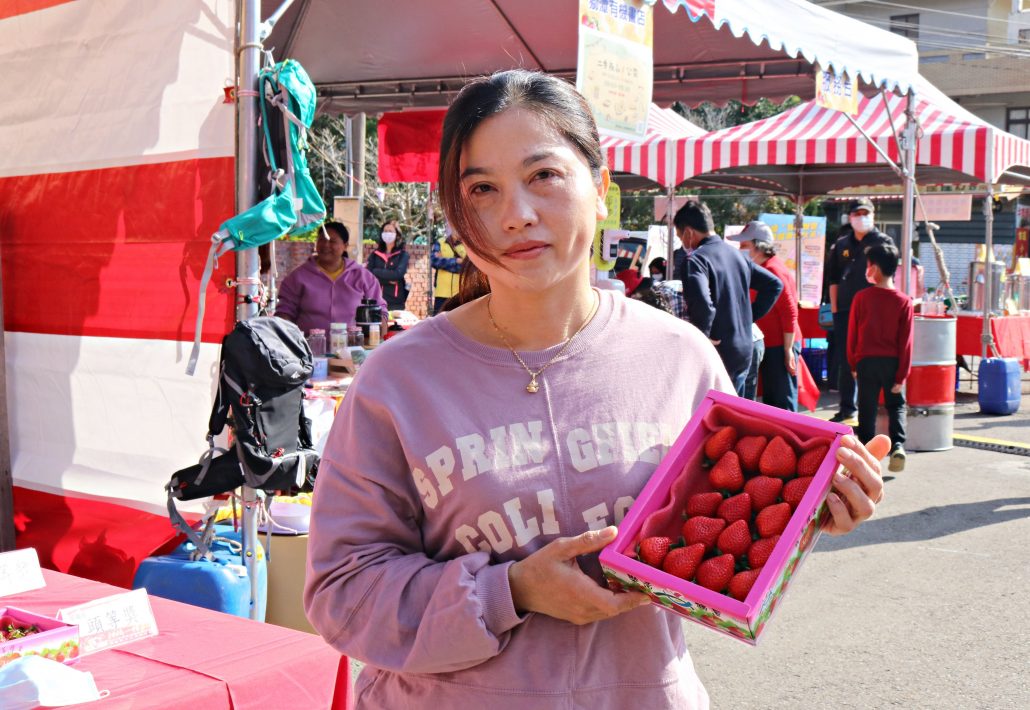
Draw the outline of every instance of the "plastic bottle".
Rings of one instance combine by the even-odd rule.
[[[313,329],[308,333],[307,341],[313,357],[317,358],[326,356],[326,342],[325,331],[322,329]]]
[[[336,357],[340,357],[346,350],[348,345],[347,338],[348,324],[345,322],[330,323],[330,328],[329,351]]]

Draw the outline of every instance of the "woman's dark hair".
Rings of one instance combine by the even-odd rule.
[[[569,82],[541,73],[522,70],[509,70],[476,79],[465,85],[449,108],[444,119],[440,153],[439,192],[442,205],[448,220],[467,248],[488,261],[498,262],[487,250],[483,225],[468,200],[460,179],[460,162],[462,149],[483,120],[516,106],[531,110],[551,124],[585,158],[595,180],[599,180],[605,161],[595,121],[585,100]],[[467,258],[462,265],[459,294],[444,305],[445,311],[489,293],[489,282]]]
[[[706,204],[696,199],[690,199],[677,211],[674,217],[674,227],[679,232],[688,227],[707,236],[715,231],[713,218],[710,210]]]
[[[335,232],[345,244],[349,244],[349,232],[347,228],[343,223],[335,221],[326,221],[323,226],[328,231]]]
[[[396,236],[396,240],[393,245],[392,249],[399,251],[404,249],[406,240],[399,223],[396,219],[390,219],[382,224],[379,231],[380,235],[377,239],[376,249],[382,251],[387,251],[387,246],[382,239],[382,233],[389,224],[396,224],[395,230]]]
[[[885,277],[893,277],[897,270],[900,259],[899,251],[896,247],[890,244],[876,244],[865,249],[867,263],[872,264],[878,267]]]

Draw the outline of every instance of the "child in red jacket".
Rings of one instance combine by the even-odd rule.
[[[889,422],[889,434],[892,441],[889,470],[893,472],[903,471],[905,463],[905,404],[903,386],[910,370],[913,342],[913,305],[911,297],[896,290],[893,279],[899,263],[899,252],[892,244],[877,244],[866,248],[866,279],[875,286],[859,292],[852,302],[848,332],[847,359],[858,386],[858,438],[867,443],[875,434],[878,399],[882,389]]]

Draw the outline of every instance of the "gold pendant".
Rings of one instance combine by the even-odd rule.
[[[530,383],[526,387],[526,391],[529,393],[537,393],[539,390],[539,386],[536,379],[535,375],[532,375]]]

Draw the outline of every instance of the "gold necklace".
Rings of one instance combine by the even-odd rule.
[[[489,319],[502,341],[519,363],[531,377],[530,381],[525,388],[528,393],[534,394],[539,391],[539,385],[537,379],[544,371],[564,354],[572,342],[589,323],[599,307],[599,297],[595,302],[590,312],[584,321],[579,327],[563,344],[560,350],[540,368],[535,371],[530,368],[511,344],[492,316],[490,305],[492,294],[487,296],[486,305]]]

